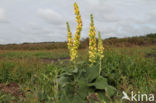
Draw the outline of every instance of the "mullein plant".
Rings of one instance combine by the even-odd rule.
[[[80,13],[79,8],[76,2],[74,4],[74,12],[76,16],[77,25],[76,32],[74,36],[75,37],[72,37],[72,33],[70,29],[69,23],[67,21],[66,25],[67,24],[68,37],[67,35],[68,39],[68,47],[70,55],[70,59],[74,64],[76,63],[76,59],[78,56],[78,48],[80,44],[80,36],[82,28],[82,21]],[[103,45],[100,32],[98,34],[98,48],[97,50],[96,39],[96,33],[94,23],[93,15],[91,13],[90,18],[91,20],[89,32],[89,61],[91,64],[92,66],[96,61],[97,57],[99,57],[100,61],[99,71],[99,75],[101,71],[101,62],[104,56],[103,53],[104,48]]]
[[[104,51],[103,53],[104,49],[103,44],[101,37],[101,33],[99,31],[98,36],[98,49],[97,51],[96,42],[96,33],[94,24],[93,15],[91,14],[90,16],[91,20],[89,34],[89,62],[91,63],[90,67],[91,66],[96,62],[97,56],[99,59],[99,75],[100,75],[102,67],[101,68],[102,60],[104,57],[104,53],[103,55]]]
[[[72,32],[71,34],[69,23],[67,22],[68,37],[68,48],[70,52],[70,59],[74,64],[76,61],[77,56],[78,58],[78,50],[80,43],[80,36],[82,28],[82,23],[81,14],[80,16],[79,8],[76,2],[74,4],[74,12],[76,16],[77,25],[76,32],[74,36],[74,38],[72,38]]]
[[[111,94],[113,90],[110,90],[114,87],[109,86],[108,82],[107,84],[107,79],[101,76],[100,77],[101,71],[101,67],[103,56],[104,58],[103,51],[104,49],[102,41],[100,31],[98,34],[99,38],[98,43],[98,47],[97,49],[96,38],[96,33],[94,23],[93,17],[92,13],[90,16],[91,20],[89,31],[89,68],[86,68],[85,74],[84,76],[84,71],[78,70],[77,68],[73,71],[69,73],[68,72],[66,73],[71,75],[62,75],[63,77],[61,78],[67,78],[67,81],[63,82],[64,87],[68,87],[66,88],[61,88],[66,90],[63,92],[66,92],[68,94],[72,93],[73,97],[73,101],[77,101],[80,97],[78,97],[82,89],[83,90],[85,87],[87,91],[84,91],[84,94],[80,100],[84,101],[84,98],[88,98],[90,97],[89,90],[92,89],[94,91],[99,90],[103,90],[107,91],[104,93],[107,93],[109,90]],[[70,59],[73,63],[75,67],[76,64],[76,60],[78,56],[78,48],[80,44],[80,37],[82,26],[82,22],[79,10],[77,3],[74,3],[74,11],[76,16],[77,26],[75,35],[72,38],[72,33],[70,29],[69,23],[67,21],[68,38],[68,47],[70,54]],[[99,72],[97,68],[94,68],[94,64],[97,63],[99,63]],[[105,101],[103,100],[99,103],[105,103]],[[89,88],[91,87],[89,86],[93,86],[96,88]],[[60,81],[59,81],[61,85],[62,87],[62,82]],[[83,85],[86,81],[87,85]],[[79,75],[75,75],[76,72]],[[68,91],[69,88],[72,91]],[[98,96],[95,92],[96,97]],[[97,62],[96,61],[99,59],[99,61]],[[88,83],[86,80],[87,77]],[[68,85],[65,84],[70,84],[70,86]],[[71,94],[70,97],[68,98],[71,98]],[[69,87],[73,86],[72,87],[72,88]],[[106,94],[107,95],[109,96],[110,95]],[[103,98],[103,93],[102,96]],[[91,70],[90,68],[91,66]],[[89,72],[89,76],[88,74]],[[64,97],[63,95],[62,97]],[[86,99],[88,100],[90,99]],[[91,82],[92,81],[94,82]],[[104,85],[106,86],[103,86]],[[64,98],[63,99],[64,101]]]
[[[72,55],[72,51],[71,51],[73,46],[72,33],[70,29],[69,23],[67,21],[66,25],[67,23],[67,29],[68,33],[67,31],[68,37],[67,35],[68,41],[68,43],[67,43],[69,51],[70,57]]]
[[[99,68],[99,75],[100,75],[102,67],[101,66],[102,62],[101,64],[103,57],[104,59],[104,50],[103,43],[101,38],[101,34],[102,33],[98,32],[98,56],[100,60],[99,65],[100,65]]]
[[[90,16],[91,20],[89,34],[89,61],[91,64],[91,65],[96,62],[97,53],[96,40],[96,33],[94,24],[93,15],[91,14]]]

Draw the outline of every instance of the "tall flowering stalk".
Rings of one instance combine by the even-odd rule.
[[[76,2],[74,4],[74,12],[76,16],[77,25],[76,32],[73,39],[72,38],[72,33],[70,32],[70,28],[68,22],[67,24],[67,28],[69,28],[68,31],[68,48],[70,51],[70,53],[71,61],[75,62],[75,61],[78,56],[78,48],[80,44],[80,36],[82,28],[82,23],[81,14],[80,16],[79,8]]]
[[[98,55],[100,60],[99,64],[100,62],[99,71],[99,75],[101,72],[101,68],[102,70],[101,65],[102,60],[104,57],[104,53],[103,55],[104,51],[103,53],[104,49],[103,44],[101,37],[101,33],[99,31],[98,33]]]
[[[96,45],[96,33],[94,25],[93,15],[91,14],[90,16],[91,20],[89,34],[89,62],[91,62],[91,64],[95,63],[96,59],[97,50]]]
[[[71,61],[75,61],[75,60],[78,56],[78,48],[80,44],[80,35],[82,28],[82,21],[81,16],[79,10],[79,8],[76,2],[74,4],[74,12],[76,16],[77,25],[76,32],[74,36],[73,46],[72,51]]]
[[[67,43],[70,55],[71,57],[72,52],[73,42],[72,37],[72,33],[70,29],[69,23],[67,22],[66,21],[67,27],[67,31],[68,37],[67,35],[68,42],[69,43]]]

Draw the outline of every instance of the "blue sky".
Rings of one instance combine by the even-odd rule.
[[[74,33],[76,26],[75,18],[73,10],[73,2],[77,1],[79,6],[83,21],[83,29],[82,33],[81,38],[86,38],[88,35],[90,19],[89,15],[93,12],[95,25],[96,27],[96,31],[102,31],[102,38],[115,37],[127,37],[132,36],[143,35],[149,33],[156,33],[156,0],[5,0],[0,0],[0,44],[16,43],[31,42],[35,42],[58,41],[66,41],[66,21],[70,22],[72,32]]]

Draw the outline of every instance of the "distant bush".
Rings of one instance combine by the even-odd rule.
[[[156,38],[156,33],[150,33],[152,34],[148,34],[147,37],[154,38]]]
[[[125,46],[137,46],[135,45],[139,46],[150,45],[155,45],[156,43],[156,33],[150,33],[152,34],[148,34],[144,36],[140,36],[132,37],[123,38],[111,37],[104,40],[103,41],[104,45],[107,46],[114,46],[118,47]],[[65,42],[43,42],[39,43],[30,43],[16,44],[0,45],[0,50],[44,50],[61,49],[67,49],[67,43]],[[88,48],[89,39],[87,38],[83,39],[82,38],[79,49]]]

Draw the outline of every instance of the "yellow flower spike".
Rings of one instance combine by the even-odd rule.
[[[75,60],[78,56],[78,48],[80,44],[80,35],[82,28],[82,21],[81,16],[79,10],[79,8],[76,2],[74,4],[74,10],[76,17],[77,24],[76,33],[75,33],[73,41],[74,41],[73,44],[72,52],[72,56],[71,60],[74,61],[75,61]]]
[[[70,55],[71,58],[72,52],[73,41],[72,38],[72,32],[70,31],[70,27],[68,22],[66,22],[67,26],[67,30],[68,34],[67,39],[68,39],[68,43],[67,43]]]
[[[67,25],[68,37],[67,35],[68,39],[67,37],[68,41],[68,49],[71,49],[72,47],[72,42],[73,44],[72,37],[72,32],[70,31],[70,27],[68,22],[66,23]]]
[[[102,69],[101,64],[102,66],[102,60],[104,56],[103,52],[104,54],[104,50],[103,43],[101,37],[101,33],[99,31],[98,36],[98,55],[100,60],[99,65],[100,63],[99,70],[99,76],[100,74]]]
[[[82,28],[82,21],[81,16],[79,10],[79,8],[76,2],[74,4],[74,12],[76,16],[76,20],[77,24],[76,32],[74,36],[74,38],[72,38],[72,34],[70,30],[69,24],[67,22],[68,36],[68,48],[70,52],[70,55],[71,61],[75,63],[75,61],[78,56],[78,48],[80,44],[80,35]]]
[[[98,54],[101,60],[104,56],[103,52],[104,50],[103,43],[101,37],[101,33],[99,31],[98,36]]]
[[[97,50],[96,45],[96,34],[94,24],[93,15],[92,14],[90,15],[91,19],[90,27],[89,34],[89,62],[94,63],[95,63],[96,59],[96,54]]]

